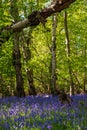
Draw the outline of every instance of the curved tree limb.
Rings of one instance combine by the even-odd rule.
[[[70,4],[76,1],[77,0],[55,0],[55,2],[52,2],[50,6],[41,10],[42,11],[35,11],[31,14],[27,17],[29,18],[27,18],[22,21],[20,21],[14,24],[4,28],[5,29],[0,29],[0,39],[3,37],[5,37],[3,38],[10,37],[10,35],[8,36],[8,33],[7,34],[6,36],[6,32],[4,35],[3,32],[7,31],[7,33],[9,30],[10,34],[11,34],[17,32],[19,32],[23,29],[30,26],[36,26],[40,24],[41,23],[44,25],[46,21],[46,19],[54,13],[59,12],[60,12],[66,8],[68,8]],[[2,42],[2,40],[0,40],[0,41]]]

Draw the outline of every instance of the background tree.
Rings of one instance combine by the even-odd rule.
[[[51,94],[54,94],[55,93],[56,85],[56,35],[57,21],[57,14],[54,14],[52,17],[52,40],[51,53],[52,57],[51,55],[51,62],[49,70],[51,71],[51,78],[50,76],[51,80],[50,88],[51,90]]]
[[[68,69],[70,77],[70,95],[74,94],[74,90],[73,77],[72,72],[73,74],[71,64],[71,55],[70,46],[70,42],[68,30],[67,16],[67,12],[65,9],[64,14],[64,24],[65,32],[66,46],[66,50],[68,63]]]

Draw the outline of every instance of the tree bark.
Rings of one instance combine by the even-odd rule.
[[[68,12],[64,11],[64,24],[65,30],[66,44],[66,50],[68,61],[68,67],[70,78],[70,95],[74,94],[74,90],[73,77],[71,63],[70,58],[71,58],[70,45],[69,35],[68,31],[68,27],[67,24],[68,26],[67,19],[67,13]]]
[[[76,1],[77,0],[61,0],[61,4],[59,1],[59,0],[54,1],[56,2],[52,2],[52,4],[47,8],[42,9],[42,11],[35,11],[31,14],[28,16],[28,18],[15,24],[11,26],[12,31],[15,32],[20,31],[24,28],[28,27],[29,26],[35,26],[40,24],[38,23],[42,23],[46,22],[46,18],[47,18],[54,13],[59,12],[60,12],[64,9],[69,7],[70,4]]]
[[[52,18],[52,51],[51,49],[52,53],[51,51],[52,55],[52,62],[51,60],[52,64],[51,62],[52,68],[51,67],[52,70],[52,77],[51,82],[52,80],[51,87],[51,93],[54,94],[55,93],[56,83],[56,34],[57,20],[57,14],[54,14]]]
[[[16,75],[16,96],[21,97],[25,96],[23,85],[23,81],[21,69],[21,58],[19,46],[19,35],[16,33],[15,32],[13,39],[14,46],[13,51],[13,64],[15,69]],[[11,1],[10,5],[11,3],[10,12],[11,14],[14,19],[15,22],[19,20],[19,14],[17,6],[17,0],[13,1]]]
[[[31,69],[29,70],[28,68],[26,71],[28,80],[29,88],[29,95],[36,95],[37,94],[34,86],[33,77],[33,70]]]
[[[16,77],[16,96],[21,97],[25,96],[23,85],[23,81],[21,69],[21,60],[20,62],[21,58],[19,47],[19,37],[16,33],[14,37],[14,42],[13,55],[13,64],[15,69]]]
[[[21,40],[23,41],[22,45],[23,49],[25,62],[26,66],[26,71],[28,82],[28,87],[29,95],[36,95],[36,91],[34,86],[33,77],[33,69],[32,69],[28,67],[27,68],[27,63],[30,59],[31,61],[31,50],[29,49],[31,42],[31,32],[32,34],[31,28],[29,32],[28,39],[27,40],[23,39],[25,40]],[[26,42],[26,46],[25,44]],[[25,42],[25,43],[24,44],[24,42]]]
[[[86,51],[87,49],[87,45],[85,43],[84,53],[83,51],[84,59],[85,61],[84,60],[84,77],[83,81],[84,80],[83,88],[84,94],[86,92],[87,82],[87,68],[85,66],[85,62],[86,61],[87,57]]]

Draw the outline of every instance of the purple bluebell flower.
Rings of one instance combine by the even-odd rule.
[[[40,128],[44,130],[46,127],[48,130],[52,128],[53,128],[52,123],[58,124],[58,122],[61,126],[67,124],[71,126],[69,127],[75,128],[73,127],[78,127],[78,126],[83,129],[87,128],[87,95],[76,95],[72,96],[73,100],[71,107],[70,107],[67,105],[61,105],[58,99],[58,96],[52,96],[46,95],[44,96],[28,96],[24,98],[20,98],[14,97],[4,98],[0,99],[0,126],[2,126],[2,128],[7,127],[5,128],[12,129],[13,127],[13,130],[16,128],[16,129],[20,129],[24,127],[27,129],[29,129],[33,127]]]
[[[47,128],[49,130],[53,129],[52,128],[52,125],[48,125]]]

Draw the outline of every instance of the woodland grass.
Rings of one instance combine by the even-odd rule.
[[[58,96],[54,96],[54,97],[46,95],[44,96],[35,96],[37,97],[30,96],[23,98],[11,97],[5,98],[1,98],[0,101],[0,130],[87,130],[87,95],[78,95],[72,96],[73,100],[73,102],[71,105],[71,107],[67,105],[61,105],[61,104],[58,99]]]

